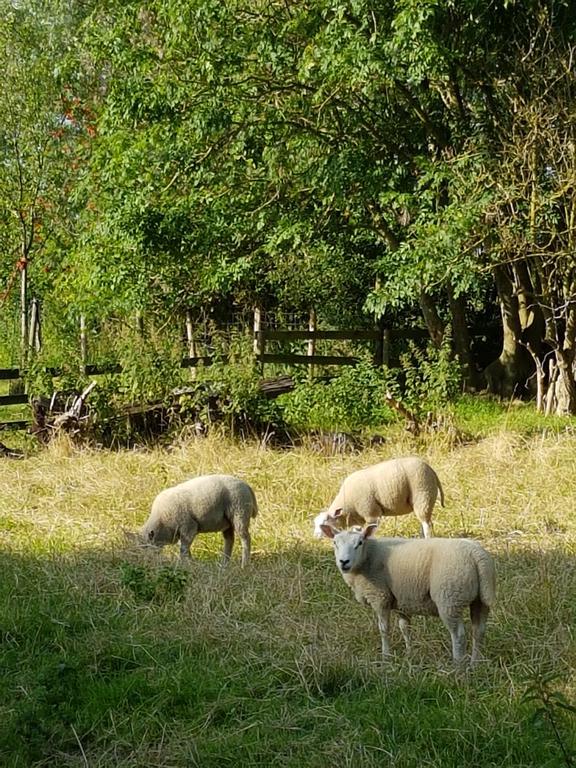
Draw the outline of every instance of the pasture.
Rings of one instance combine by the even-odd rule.
[[[214,437],[176,443],[169,449],[111,452],[75,449],[63,441],[21,461],[4,460],[0,482],[0,764],[9,768],[32,766],[250,768],[258,766],[292,768],[426,767],[553,766],[574,765],[576,684],[576,436],[569,432],[529,436],[503,431],[457,448],[432,441],[425,444],[392,441],[359,453],[331,456],[303,448],[278,452]],[[334,496],[343,477],[351,471],[388,457],[418,452],[438,471],[446,494],[446,508],[435,507],[435,535],[476,537],[496,556],[499,598],[489,620],[483,660],[472,672],[455,672],[450,663],[449,635],[437,619],[413,619],[413,650],[407,657],[397,627],[393,634],[396,657],[386,666],[380,661],[378,632],[371,610],[356,603],[336,569],[330,543],[313,539],[311,517]],[[240,570],[238,541],[228,570],[218,566],[222,544],[220,534],[199,536],[192,546],[193,563],[182,568],[177,561],[177,546],[159,553],[127,548],[121,527],[136,528],[145,520],[156,492],[189,476],[210,472],[228,472],[249,481],[257,495],[261,512],[252,525],[253,559],[249,569]],[[381,534],[415,536],[420,532],[416,518],[384,519]]]

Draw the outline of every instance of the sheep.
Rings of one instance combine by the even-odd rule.
[[[257,501],[252,488],[245,482],[231,475],[214,474],[199,476],[162,491],[153,500],[150,514],[146,522],[135,536],[141,542],[159,547],[180,541],[180,556],[182,560],[189,558],[191,544],[198,533],[221,531],[224,539],[223,565],[227,564],[230,558],[236,533],[240,537],[242,545],[242,568],[249,563],[251,543],[249,528],[250,520],[257,515]]]
[[[424,538],[434,535],[431,518],[434,505],[439,493],[441,506],[444,506],[444,493],[437,475],[430,465],[418,457],[411,456],[384,461],[352,473],[344,479],[337,495],[327,510],[322,511],[314,518],[314,534],[318,539],[323,536],[322,525],[346,520],[350,524],[376,523],[382,516],[395,516],[414,512],[421,524]]]
[[[392,609],[399,614],[399,626],[408,651],[410,649],[409,620],[412,615],[438,615],[451,634],[453,661],[458,664],[463,660],[466,648],[466,636],[462,615],[465,608],[469,607],[472,626],[472,647],[470,664],[477,662],[490,608],[495,601],[496,579],[493,557],[477,542],[472,540],[432,538],[426,539],[372,538],[377,525],[369,524],[361,531],[339,531],[329,525],[323,525],[323,533],[333,540],[336,562],[345,582],[349,585],[358,601],[371,606],[377,616],[383,660],[390,656],[389,631],[389,620]]]

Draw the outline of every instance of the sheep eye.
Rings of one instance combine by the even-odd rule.
[[[358,541],[355,547],[356,548],[357,548],[363,544],[363,540],[359,540],[361,541]]]
[[[148,538],[150,542],[151,541],[154,539],[154,530],[150,530],[148,534]]]

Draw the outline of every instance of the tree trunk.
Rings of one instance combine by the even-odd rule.
[[[21,363],[22,367],[26,367],[28,356],[28,279],[26,259],[22,258],[20,270],[21,275],[20,294],[21,337]]]
[[[470,338],[466,321],[465,300],[463,296],[454,297],[453,290],[449,289],[449,302],[452,325],[453,341],[454,351],[458,358],[461,366],[464,382],[467,388],[475,389],[479,388],[481,381],[481,376],[475,367],[471,351]]]
[[[484,372],[488,389],[492,393],[502,397],[510,397],[516,394],[524,394],[527,390],[530,378],[534,371],[534,365],[529,352],[521,342],[522,330],[518,297],[508,269],[504,266],[497,266],[494,271],[495,281],[497,289],[501,312],[503,331],[503,346],[499,358],[488,365]]]
[[[444,333],[444,326],[437,311],[436,305],[432,297],[424,291],[420,291],[419,304],[431,339],[434,345],[438,348],[441,346]]]

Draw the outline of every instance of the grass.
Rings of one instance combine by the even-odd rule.
[[[215,437],[173,444],[169,449],[108,452],[75,449],[64,440],[22,461],[4,461],[0,489],[0,762],[6,768],[25,766],[155,767],[200,766],[365,767],[548,766],[574,765],[574,713],[554,703],[576,704],[576,489],[573,472],[576,437],[569,432],[542,434],[495,431],[477,442],[451,448],[438,439],[416,444],[406,438],[355,454],[332,456],[304,449],[276,452]],[[490,618],[483,663],[473,672],[459,675],[451,668],[448,635],[438,620],[414,620],[414,651],[407,658],[395,631],[396,659],[389,665],[380,664],[378,634],[370,609],[356,604],[336,569],[329,543],[311,538],[311,517],[330,500],[345,473],[383,458],[415,452],[428,458],[443,480],[448,504],[436,512],[436,535],[477,537],[496,555],[500,598]],[[146,518],[151,500],[160,489],[191,475],[222,470],[246,478],[256,490],[261,510],[253,525],[253,564],[241,571],[236,546],[234,562],[224,571],[217,566],[222,542],[218,535],[202,535],[194,544],[192,565],[179,567],[175,546],[159,554],[125,548],[121,527],[136,527]],[[415,518],[386,519],[381,530],[394,535],[417,535]],[[535,681],[552,673],[548,686],[558,697],[545,704],[526,695]]]

